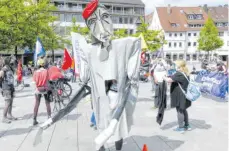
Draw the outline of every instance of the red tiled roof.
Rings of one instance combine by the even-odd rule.
[[[202,28],[190,28],[188,27],[188,23],[192,24],[196,23],[197,24],[204,24],[204,23],[207,19],[208,18],[207,13],[205,13],[201,7],[170,7],[170,15],[167,10],[168,7],[157,7],[157,9],[156,9],[162,26],[165,31],[175,31],[173,32],[192,30],[199,30]],[[201,20],[188,20],[187,16],[186,15],[188,14],[201,14],[203,15],[203,19]],[[177,27],[173,27],[172,28],[171,23],[175,23],[179,25]]]
[[[212,18],[215,22],[228,22],[228,7],[210,7],[209,6],[208,11]]]
[[[151,24],[153,19],[153,16],[154,12],[151,13],[145,16],[145,19],[146,23]]]

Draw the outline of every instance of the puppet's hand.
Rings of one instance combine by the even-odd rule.
[[[40,126],[42,129],[46,129],[51,126],[53,122],[52,119],[53,118],[49,118],[47,121],[40,125]]]

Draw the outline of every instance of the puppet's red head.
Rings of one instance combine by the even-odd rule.
[[[97,8],[98,6],[99,0],[94,0],[89,3],[87,5],[82,14],[82,15],[85,20],[89,18],[94,12]]]

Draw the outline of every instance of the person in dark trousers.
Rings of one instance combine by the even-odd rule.
[[[47,110],[48,118],[51,117],[51,112],[50,101],[48,95],[48,77],[48,70],[44,68],[45,64],[44,60],[43,59],[39,59],[37,65],[38,63],[38,70],[35,71],[33,77],[34,82],[35,80],[36,86],[35,99],[34,114],[33,125],[37,125],[38,124],[37,120],[37,116],[40,103],[42,95],[44,96]]]
[[[10,121],[17,120],[12,114],[13,101],[14,97],[15,88],[14,87],[14,68],[13,70],[15,63],[16,59],[15,58],[11,56],[12,57],[6,57],[4,61],[4,65],[0,73],[0,77],[3,79],[1,85],[2,83],[2,94],[4,98],[5,102],[5,105],[3,113],[3,117],[2,122],[8,124],[12,122]]]
[[[172,83],[170,93],[171,91],[171,107],[176,108],[177,112],[178,123],[178,127],[174,130],[179,132],[183,132],[186,130],[190,130],[189,119],[187,109],[188,108],[191,106],[191,101],[187,100],[185,96],[180,87],[182,87],[186,92],[189,82],[186,78],[187,76],[189,79],[189,73],[188,69],[184,60],[177,60],[176,63],[177,72],[170,78],[164,77],[163,79],[168,82]]]

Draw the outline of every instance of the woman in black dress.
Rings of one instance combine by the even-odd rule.
[[[187,91],[187,89],[189,82],[187,78],[189,78],[189,73],[188,69],[184,60],[180,60],[175,62],[177,72],[170,78],[164,77],[163,79],[168,82],[172,83],[170,92],[171,94],[171,107],[176,108],[177,112],[178,123],[178,127],[174,130],[176,131],[180,131],[181,132],[186,130],[190,130],[187,108],[191,106],[191,101],[187,100],[184,94],[181,89],[181,86],[184,91]]]

